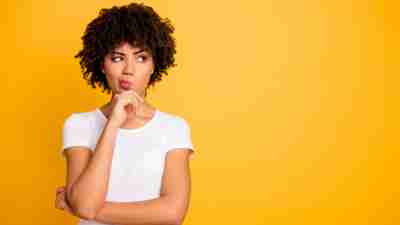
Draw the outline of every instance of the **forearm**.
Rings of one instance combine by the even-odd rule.
[[[93,155],[86,168],[77,180],[68,191],[67,196],[68,196],[68,200],[75,211],[79,214],[86,217],[94,216],[104,203],[108,187],[109,176],[111,167],[115,142],[117,131],[117,127],[107,123],[104,128]]]
[[[94,220],[102,223],[120,225],[175,225],[179,224],[175,208],[171,202],[167,197],[162,197],[154,199],[149,200],[134,202],[106,202],[103,206],[97,213]]]

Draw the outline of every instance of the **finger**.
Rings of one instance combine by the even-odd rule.
[[[132,105],[132,106],[135,110],[140,104],[140,100],[132,93],[129,95],[127,95],[121,96],[120,100],[120,104],[124,107],[129,106],[127,105]],[[131,109],[130,107],[129,109]]]
[[[119,96],[119,94],[115,94],[112,98],[111,102],[114,102],[118,100]]]
[[[65,207],[61,204],[63,203],[56,203],[56,204],[55,208],[61,210],[65,210]]]
[[[56,192],[57,193],[59,193],[65,191],[65,186],[60,186],[62,187],[57,187]]]
[[[72,215],[76,216],[75,212],[72,210],[73,209],[68,206],[65,208],[66,212],[67,210],[69,214],[70,213]]]
[[[140,97],[138,97],[138,96],[134,91],[134,95],[133,93],[130,97],[130,102],[134,107],[134,108],[138,109],[136,108],[140,107],[141,101]]]
[[[116,103],[117,102],[118,102],[120,96],[117,94],[115,95],[114,96],[111,101],[111,102],[114,106]]]
[[[132,104],[133,107],[136,108],[138,107],[139,103],[139,101],[137,97],[134,96],[136,95],[130,95],[129,98],[129,103]]]
[[[144,100],[140,95],[139,96],[137,92],[133,90],[131,90],[123,92],[124,95],[132,96],[136,96],[134,97],[137,98],[141,101],[139,102],[144,102]]]
[[[57,195],[61,193],[63,193],[67,190],[59,190],[61,191],[57,191],[56,194]]]
[[[56,201],[59,201],[61,198],[61,194],[57,194],[56,197]]]
[[[125,99],[125,105],[124,103],[125,106],[129,105],[133,103],[133,99],[129,96]]]
[[[60,199],[58,197],[55,201],[55,208],[62,210],[64,210],[64,208],[63,201]]]
[[[65,189],[65,186],[60,186],[55,189],[57,190],[61,190]]]
[[[124,107],[129,104],[131,103],[131,101],[129,97],[130,96],[125,96],[121,95],[119,98],[118,102],[116,103],[119,105],[123,107]]]
[[[75,214],[74,213],[71,208],[67,206],[65,209],[67,211],[71,214]]]
[[[133,94],[134,92],[134,94],[140,101],[141,102],[143,103],[144,101],[145,100],[134,91]]]
[[[54,205],[56,209],[60,209],[59,204],[57,200],[55,200]]]
[[[65,203],[63,202],[59,202],[59,209],[62,210],[66,210],[66,206],[67,207]]]
[[[61,202],[66,202],[65,195],[64,193],[61,193],[57,195],[56,198],[56,202],[60,203]]]
[[[61,197],[65,196],[66,192],[64,191],[60,192],[59,191],[56,195],[56,197]]]
[[[141,100],[137,98],[134,98],[135,104],[135,108],[136,108],[140,107],[141,103]]]
[[[133,95],[129,96],[128,96],[126,100],[127,103],[125,104],[129,105],[129,106],[128,110],[129,109],[132,111],[136,109],[137,109],[138,105],[138,99]]]
[[[55,203],[56,208],[57,208],[61,210],[66,210],[70,208],[65,199],[65,195],[58,195]]]
[[[129,91],[124,91],[119,94],[122,96],[128,96],[132,94],[133,90],[127,90]]]
[[[55,208],[60,210],[64,210],[64,208],[60,205],[58,204],[60,203],[56,203]]]
[[[73,211],[71,207],[68,202],[64,199],[63,204],[64,202],[64,209],[67,210],[71,211],[72,212]]]
[[[119,99],[120,101],[124,100],[129,99],[132,94],[130,92],[132,91],[128,92],[125,92],[119,95]]]

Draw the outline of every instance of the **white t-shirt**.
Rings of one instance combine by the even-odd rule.
[[[194,157],[193,146],[191,140],[191,133],[190,128],[186,120],[181,117],[157,110],[156,108],[155,116],[143,126],[138,128],[119,128],[115,143],[107,195],[106,196],[107,201],[121,202],[140,201],[156,198],[160,196],[161,184],[166,154],[169,151],[178,148],[183,148],[191,151],[190,159]],[[61,153],[65,158],[64,150],[70,147],[77,146],[83,146],[87,147],[94,152],[99,138],[106,123],[107,119],[100,109],[98,108],[90,112],[72,113],[64,122],[62,138],[63,142]],[[89,221],[81,219],[79,225],[99,225],[94,221]]]

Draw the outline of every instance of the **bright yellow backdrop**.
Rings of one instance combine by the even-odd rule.
[[[385,73],[394,71],[397,58],[389,61],[391,67],[385,71],[385,41],[384,33],[398,36],[394,6],[386,6],[394,12],[384,20],[384,1],[343,0],[327,1],[304,0],[230,1],[159,1],[147,1],[161,16],[170,18],[175,26],[177,43],[177,66],[149,95],[150,101],[161,110],[182,116],[190,122],[196,155],[191,165],[193,185],[190,209],[185,225],[309,225],[364,224],[389,225],[400,224],[398,211],[399,197],[399,163],[398,142],[384,143],[385,100],[397,101],[399,94],[394,92],[399,80],[393,77],[387,84],[393,87],[391,92],[384,90]],[[21,0],[3,3],[1,43],[2,47],[0,72],[3,79],[2,96],[2,143],[0,218],[2,225],[76,225],[77,219],[54,208],[55,186],[63,185],[65,178],[65,163],[59,154],[63,121],[70,113],[88,111],[103,104],[110,98],[99,90],[92,89],[81,77],[78,61],[72,57],[81,47],[81,36],[87,23],[96,16],[100,8],[124,4],[130,1],[92,0],[79,1]],[[394,57],[399,51],[398,45],[389,48]],[[398,121],[390,125],[392,131],[398,130]]]

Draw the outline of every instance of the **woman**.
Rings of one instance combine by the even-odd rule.
[[[146,100],[147,88],[160,81],[163,75],[167,75],[167,69],[174,66],[175,41],[172,35],[174,29],[168,19],[161,19],[153,9],[142,4],[133,3],[125,6],[102,9],[97,17],[89,23],[82,38],[84,47],[76,56],[80,61],[84,77],[95,89],[95,83],[112,95],[110,102],[89,112],[72,113],[64,122],[62,152],[67,162],[67,170],[66,187],[56,188],[56,207],[80,218],[80,225],[113,224],[182,224],[189,204],[191,183],[190,178],[189,160],[193,153],[190,128],[186,120],[181,117],[160,111]]]

